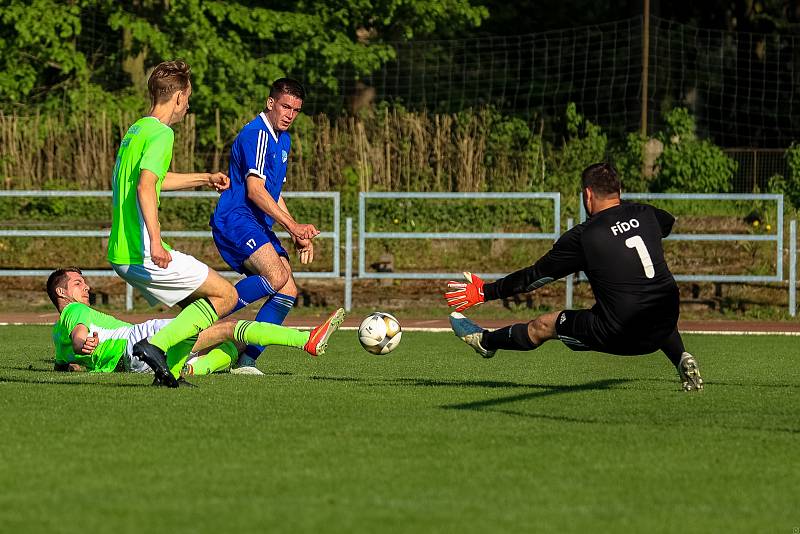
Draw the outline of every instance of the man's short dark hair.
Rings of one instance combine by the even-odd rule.
[[[58,297],[56,289],[61,288],[65,288],[68,277],[68,273],[76,273],[82,276],[82,273],[80,269],[76,267],[64,267],[66,268],[61,268],[54,271],[49,275],[46,286],[47,293],[53,305],[57,307]]]
[[[306,97],[306,91],[302,84],[296,80],[289,78],[281,78],[274,81],[270,89],[269,97],[276,99],[282,94],[288,94],[304,101]]]
[[[175,92],[186,90],[190,84],[191,68],[187,63],[181,60],[163,62],[155,67],[148,80],[148,91],[153,105],[164,102],[170,99]]]
[[[603,197],[619,195],[621,191],[621,186],[616,169],[611,164],[603,162],[591,165],[582,172],[582,189],[590,188],[594,194]]]

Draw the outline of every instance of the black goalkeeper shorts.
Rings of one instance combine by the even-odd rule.
[[[667,338],[676,328],[676,321],[671,321],[649,324],[647,328],[637,328],[626,331],[613,328],[607,321],[592,310],[564,310],[558,316],[556,322],[556,332],[560,340],[569,348],[576,351],[584,351],[589,350],[618,355],[637,355],[648,354],[660,349]]]

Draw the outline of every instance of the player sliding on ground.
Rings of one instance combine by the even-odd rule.
[[[662,239],[670,233],[675,220],[668,212],[647,205],[620,201],[620,183],[614,168],[605,162],[588,166],[582,173],[583,202],[590,218],[564,234],[545,255],[534,264],[491,283],[486,283],[474,274],[464,273],[467,282],[448,281],[449,290],[445,295],[448,304],[457,310],[449,316],[454,333],[485,358],[491,358],[498,349],[525,351],[536,349],[547,340],[557,338],[573,350],[592,350],[619,355],[640,355],[662,350],[677,369],[685,391],[702,390],[703,384],[696,359],[686,351],[677,328],[679,313],[679,293],[677,285],[664,259]],[[589,310],[563,310],[542,315],[527,323],[516,324],[493,331],[484,330],[460,313],[474,305],[535,290],[548,283],[579,271],[585,272],[595,296],[596,304]]]
[[[63,268],[52,272],[47,281],[47,293],[60,315],[53,327],[53,339],[55,346],[55,369],[63,371],[85,370],[95,372],[129,371],[147,373],[153,370],[132,350],[136,343],[156,333],[170,323],[171,319],[156,319],[137,324],[131,324],[89,307],[89,286],[78,268]],[[179,384],[186,384],[185,380],[179,380],[181,370],[187,375],[208,374],[228,368],[238,355],[238,349],[234,341],[241,344],[280,345],[301,348],[313,357],[325,354],[329,338],[344,320],[344,310],[340,308],[309,333],[272,324],[249,321],[221,321],[202,331],[193,346],[182,342],[169,350],[176,352],[170,360],[182,363],[172,368],[171,372]],[[183,363],[190,351],[203,352],[209,349],[207,353],[184,367]]]

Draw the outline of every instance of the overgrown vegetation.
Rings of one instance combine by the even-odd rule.
[[[738,164],[724,154],[721,149],[709,141],[697,138],[695,120],[685,108],[676,108],[665,115],[666,129],[655,136],[663,143],[663,152],[656,160],[656,178],[652,188],[657,191],[689,193],[722,193],[730,191],[732,178]]]
[[[600,127],[583,117],[572,103],[567,106],[563,122],[551,127],[563,129],[560,142],[547,141],[558,136],[552,131],[545,132],[543,124],[503,114],[493,108],[470,109],[453,114],[430,114],[381,105],[355,116],[330,117],[324,114],[301,117],[293,131],[294,144],[287,188],[294,190],[342,191],[348,201],[359,191],[558,191],[570,197],[578,191],[581,170],[591,163],[610,158],[619,165],[625,191],[728,192],[736,163],[710,142],[696,138],[694,120],[685,109],[677,109],[666,115],[667,129],[648,140],[631,133],[622,145],[612,145]],[[108,189],[117,142],[136,115],[85,112],[71,115],[37,115],[30,117],[0,114],[0,171],[6,189]],[[197,133],[194,115],[177,125],[173,170],[182,171],[225,169],[227,156],[223,147],[203,145]],[[214,136],[229,141],[234,137],[220,128]],[[657,155],[647,148],[655,141],[663,147]],[[656,156],[652,165],[648,166],[647,155]],[[250,117],[239,117],[239,126]]]
[[[783,193],[786,197],[789,203],[797,209],[800,209],[800,145],[794,143],[786,152],[787,165],[788,169],[788,178],[785,178],[781,175],[776,175],[771,178],[769,182],[769,187],[772,192]]]

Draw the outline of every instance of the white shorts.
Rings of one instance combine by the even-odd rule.
[[[139,290],[151,306],[159,302],[172,307],[186,298],[199,288],[208,277],[209,269],[207,265],[190,255],[175,250],[170,251],[172,260],[164,270],[153,263],[149,257],[145,259],[143,264],[111,264],[115,272],[130,285]]]
[[[152,373],[153,371],[147,364],[133,355],[132,351],[135,344],[139,341],[153,335],[169,323],[172,319],[155,319],[132,325],[127,337],[126,351],[123,358],[123,362],[126,371],[141,373]]]

